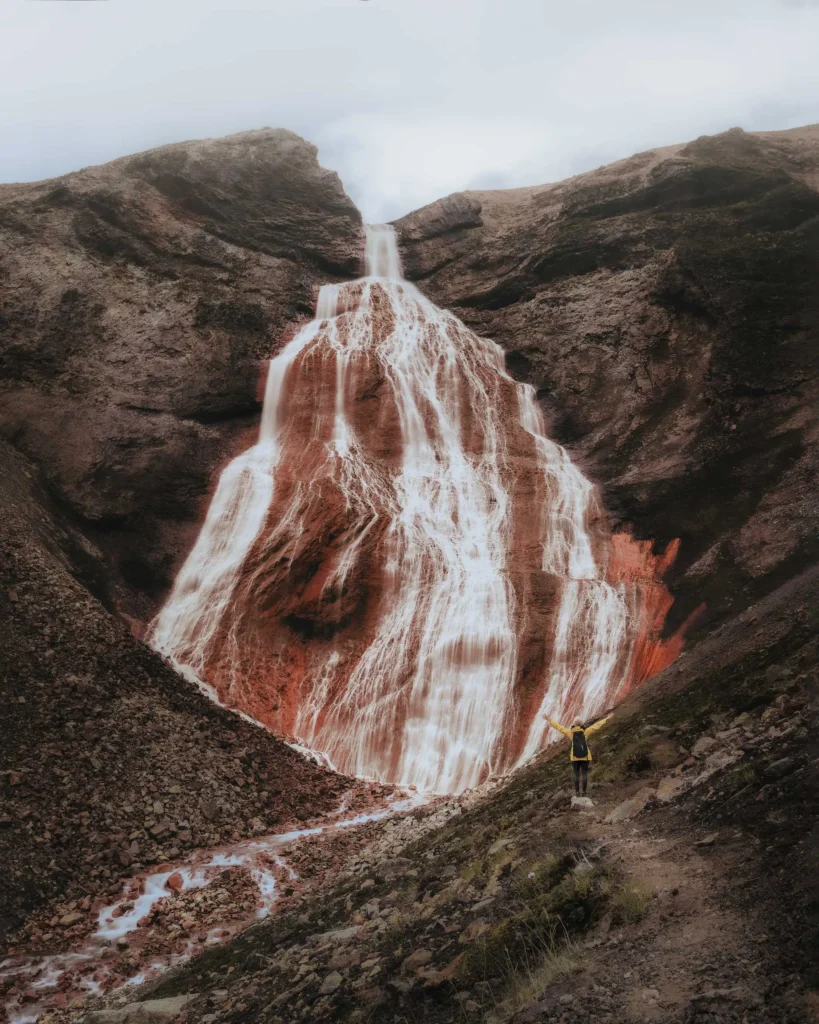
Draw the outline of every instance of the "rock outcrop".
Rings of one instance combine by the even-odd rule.
[[[603,489],[604,503],[618,523],[632,524],[638,535],[662,543],[680,537],[680,556],[669,578],[677,599],[669,624],[672,628],[705,601],[700,630],[728,617],[800,570],[817,555],[819,452],[817,365],[819,322],[819,126],[753,135],[739,130],[641,154],[555,185],[453,195],[397,221],[406,275],[437,303],[451,309],[473,329],[503,344],[512,373],[535,386],[552,434]]]
[[[259,365],[297,323],[310,318],[319,284],[360,273],[361,217],[334,174],[318,166],[315,148],[288,131],[265,129],[220,139],[172,145],[40,183],[0,186],[0,378],[0,433],[41,467],[50,490],[77,516],[106,566],[110,594],[131,615],[145,619],[172,582],[174,566],[193,541],[203,499],[220,464],[240,449],[257,424]]]

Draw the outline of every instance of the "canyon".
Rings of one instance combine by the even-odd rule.
[[[623,700],[625,744],[648,706],[660,707],[687,757],[697,738],[674,694],[690,691],[703,735],[709,712],[725,721],[781,694],[799,724],[780,727],[794,770],[809,771],[816,624],[811,567],[817,556],[817,277],[819,273],[819,128],[770,133],[733,132],[643,154],[551,186],[453,195],[387,226],[366,229],[337,177],[319,166],[315,147],[280,129],[170,146],[42,183],[0,186],[0,459],[2,463],[2,769],[0,848],[7,869],[0,913],[6,948],[38,955],[87,936],[91,920],[147,877],[188,876],[182,860],[251,841],[339,819],[382,815],[401,785],[463,797],[410,812],[435,860],[451,813],[478,821],[480,861],[506,829],[522,827],[521,780],[541,793],[554,761],[541,715],[591,716]],[[333,875],[368,842],[396,857],[381,818],[305,854],[317,879],[281,902],[282,921],[315,917]],[[784,798],[765,762],[736,811],[737,829],[749,828],[758,801]],[[291,1011],[301,1020],[362,1010],[356,997],[339,1010],[332,989]],[[609,797],[632,798],[627,783],[674,760],[661,742]],[[693,787],[661,829],[690,829],[705,790]],[[438,891],[420,862],[412,900]],[[771,811],[782,829],[796,828],[797,803]],[[779,739],[748,732],[748,750],[776,750]],[[506,874],[486,883],[502,905]],[[571,855],[602,838],[596,824]],[[397,825],[413,861],[412,826]],[[406,1009],[413,983],[390,994]],[[240,861],[234,899],[247,899]],[[793,855],[808,871],[811,843]]]

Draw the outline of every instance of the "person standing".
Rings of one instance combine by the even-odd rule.
[[[587,788],[589,766],[592,760],[592,755],[587,740],[588,735],[600,729],[612,716],[610,715],[585,728],[580,718],[575,718],[571,728],[567,728],[552,719],[548,716],[544,716],[553,728],[570,738],[571,742],[570,751],[570,759],[573,771],[575,795],[580,796],[582,783],[582,795],[585,796]]]

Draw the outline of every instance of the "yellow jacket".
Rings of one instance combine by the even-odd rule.
[[[576,732],[583,732],[586,737],[599,729],[606,723],[607,719],[605,718],[584,729],[578,726],[573,726],[569,729],[561,725],[547,716],[547,719],[552,727],[564,734],[571,739]],[[587,743],[587,758],[578,758],[573,754],[573,742],[570,748],[570,761],[582,760],[591,762],[592,758],[591,750]]]

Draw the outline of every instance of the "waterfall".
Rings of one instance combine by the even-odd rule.
[[[394,230],[383,224],[366,229],[365,278],[320,289],[315,316],[269,364],[259,441],[224,469],[202,530],[150,632],[151,643],[180,669],[211,687],[221,699],[327,756],[340,770],[438,792],[457,793],[530,758],[548,739],[543,717],[593,716],[636,682],[636,662],[658,668],[669,653],[655,634],[657,573],[650,551],[618,533],[618,562],[591,485],[562,448],[547,438],[533,389],[508,376],[500,346],[472,332],[403,279]]]

